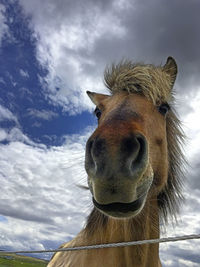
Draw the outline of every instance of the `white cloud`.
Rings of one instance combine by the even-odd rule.
[[[20,128],[16,127],[14,127],[10,129],[4,129],[0,128],[0,139],[1,141],[12,142],[19,142],[35,147],[44,148],[45,146],[46,145],[34,143],[30,138],[23,134],[23,133]]]
[[[19,72],[21,76],[25,78],[29,78],[29,76],[28,71],[26,71],[22,69],[20,69]]]
[[[74,5],[69,3],[65,5],[58,2],[45,0],[41,5],[40,1],[29,1],[19,0],[26,12],[31,14],[32,18],[32,25],[35,31],[38,40],[37,45],[37,56],[41,64],[48,68],[49,72],[48,76],[41,82],[47,82],[48,96],[55,104],[62,105],[65,110],[73,114],[78,113],[85,109],[91,108],[91,105],[85,93],[86,90],[99,90],[103,88],[102,78],[103,66],[96,61],[90,56],[93,51],[96,44],[104,38],[108,40],[117,39],[121,39],[126,35],[126,31],[119,18],[118,13],[120,9],[124,9],[123,5],[113,8],[104,8],[102,13],[102,6],[92,2],[85,6],[81,1]],[[87,68],[91,68],[91,72],[87,72]],[[58,91],[54,89],[59,88],[61,89]]]
[[[8,120],[12,121],[16,121],[14,122],[18,123],[17,117],[9,110],[1,105],[0,106],[0,121]]]
[[[187,155],[190,160],[197,153],[199,153],[198,149],[200,144],[200,125],[199,121],[200,115],[200,87],[196,90],[195,94],[193,91],[190,95],[186,96],[185,102],[188,104],[189,110],[182,118],[183,123],[185,132],[187,137],[186,147]]]
[[[7,132],[5,130],[1,129],[0,130],[0,142],[5,140],[7,137]]]
[[[179,262],[179,266],[186,267],[199,267],[199,263],[191,262],[190,260],[186,260],[180,259]]]
[[[27,115],[30,116],[39,118],[45,120],[50,120],[58,116],[58,114],[50,110],[43,110],[31,109],[26,110],[28,111]]]
[[[1,76],[0,79],[0,83],[1,83],[5,85],[5,81],[4,80]]]
[[[0,198],[0,214],[7,217],[8,221],[0,221],[0,248],[8,246],[13,249],[44,249],[45,242],[54,244],[54,247],[59,245],[58,242],[63,242],[67,240],[77,233],[83,225],[85,217],[89,212],[90,206],[88,199],[88,192],[77,187],[76,184],[86,184],[86,175],[84,171],[84,144],[88,134],[88,133],[82,136],[75,135],[73,136],[66,136],[66,143],[61,147],[52,147],[48,149],[44,146],[25,144],[19,141],[11,142],[6,145],[0,145],[0,169],[2,192]]]
[[[5,8],[1,3],[0,6],[0,46],[1,44],[2,39],[7,33],[8,35],[8,28],[5,22],[6,20],[4,13],[5,12]]]
[[[195,240],[179,241],[160,244],[160,253],[161,261],[164,267],[167,266],[173,267],[180,266],[199,266],[200,259],[199,255],[200,243],[200,239]],[[191,206],[186,202],[185,206],[188,210],[185,213],[183,208],[177,225],[171,226],[173,225],[168,225],[166,232],[162,236],[166,237],[170,236],[178,236],[194,234],[199,234],[200,230],[199,224],[200,222],[199,217],[200,215],[198,210],[195,210],[195,215]],[[184,262],[190,263],[190,265],[185,263]],[[185,265],[181,265],[184,263]]]

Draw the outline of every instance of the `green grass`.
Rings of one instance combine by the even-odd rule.
[[[6,253],[7,254],[0,254],[0,267],[46,267],[48,263],[48,261],[42,260],[35,258],[24,256],[14,254],[10,254]]]

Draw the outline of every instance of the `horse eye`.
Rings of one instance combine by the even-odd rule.
[[[166,115],[167,113],[170,109],[170,107],[168,103],[164,103],[162,104],[158,107],[158,111],[163,115]]]
[[[101,112],[99,108],[97,106],[94,112],[94,113],[96,116],[98,120],[99,120],[101,116]]]

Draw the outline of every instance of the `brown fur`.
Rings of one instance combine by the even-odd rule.
[[[80,232],[76,238],[62,246],[63,247],[108,243],[157,238],[159,237],[159,218],[167,221],[168,215],[175,216],[181,199],[182,167],[184,160],[181,150],[181,144],[184,138],[179,121],[173,108],[174,101],[172,88],[175,81],[177,71],[175,61],[169,57],[164,67],[156,67],[152,65],[134,64],[129,61],[122,62],[118,65],[114,65],[105,71],[105,83],[113,96],[112,100],[107,96],[98,94],[94,96],[92,94],[93,102],[104,110],[104,115],[100,118],[99,126],[92,136],[100,134],[112,144],[111,155],[115,158],[116,150],[115,144],[119,142],[121,137],[129,131],[138,131],[149,137],[150,143],[150,151],[151,163],[156,174],[153,184],[147,198],[145,206],[138,215],[129,219],[119,219],[110,217],[105,215],[101,212],[94,208],[88,218],[85,228]],[[99,267],[103,266],[114,267],[161,267],[158,253],[159,245],[153,245],[144,245],[121,248],[105,249],[86,251],[60,253],[56,253],[48,266],[51,267],[73,267],[77,266],[84,267]],[[166,102],[170,103],[171,109],[164,120],[154,107]],[[130,111],[126,114],[124,107],[124,103],[131,106],[134,105],[133,115]],[[112,108],[117,106],[123,110],[123,115]],[[152,125],[158,128],[158,132],[160,136],[152,130]],[[137,111],[142,106],[142,114],[138,115]],[[113,135],[114,131],[113,129],[117,129],[119,135]],[[159,160],[162,154],[164,159],[159,164]],[[115,122],[116,113],[119,119]],[[129,116],[133,118],[132,122]],[[143,96],[147,97],[146,101]]]

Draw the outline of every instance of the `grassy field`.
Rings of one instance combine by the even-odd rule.
[[[46,267],[48,262],[44,260],[37,259],[35,258],[29,257],[13,254],[0,254],[0,267],[36,267]]]

